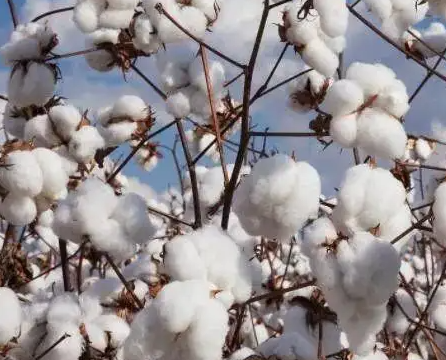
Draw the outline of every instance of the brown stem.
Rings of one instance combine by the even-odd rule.
[[[7,0],[11,17],[14,27],[15,28],[19,25],[18,17],[15,5],[13,1],[14,0]]]
[[[225,190],[221,227],[226,230],[228,226],[231,206],[233,197],[237,184],[240,172],[244,161],[246,150],[249,145],[249,141],[250,137],[249,133],[250,129],[249,126],[251,94],[252,81],[256,62],[264,32],[269,12],[269,0],[265,0],[263,11],[249,63],[245,73],[245,80],[243,98],[243,104],[241,126],[240,144],[230,181]]]
[[[71,291],[70,280],[70,274],[68,257],[67,252],[67,241],[62,239],[59,239],[59,246],[61,262],[62,270],[63,281],[64,287],[64,291],[67,292]]]
[[[193,200],[194,214],[195,217],[194,228],[198,228],[202,226],[201,212],[199,195],[198,182],[192,157],[189,150],[185,133],[183,126],[181,122],[181,119],[177,119],[177,128],[180,138],[189,173],[191,183]]]

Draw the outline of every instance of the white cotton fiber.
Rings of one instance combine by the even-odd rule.
[[[20,332],[20,327],[22,319],[22,311],[19,300],[13,290],[6,287],[0,287],[0,297],[2,304],[0,312],[0,345],[5,345],[14,337],[18,336]]]
[[[332,118],[330,125],[330,135],[334,141],[343,147],[350,148],[356,146],[357,142],[357,131],[358,127],[357,122],[357,113],[352,113],[354,114],[345,115]]]
[[[126,9],[122,10],[110,8],[108,8],[100,14],[99,19],[99,26],[104,28],[119,29],[123,29],[128,28],[134,14],[134,9]]]
[[[89,126],[83,126],[77,131],[73,134],[70,141],[68,145],[68,150],[71,155],[79,162],[83,163],[87,163],[94,159],[97,150],[103,148],[105,144],[104,140],[95,127]]]
[[[387,86],[390,85],[395,77],[395,73],[389,68],[383,65],[378,63],[374,64],[370,64],[355,62],[348,67],[346,74],[346,78],[354,81],[358,83],[362,88],[366,97],[378,94],[383,89]]]
[[[332,76],[335,72],[339,65],[339,60],[337,55],[319,38],[315,38],[306,45],[301,53],[302,58],[305,63],[316,70],[323,75],[328,77]]]
[[[82,115],[78,109],[72,105],[58,105],[51,108],[48,114],[50,121],[56,130],[56,133],[65,141],[69,141],[71,137],[78,128],[82,119]]]
[[[29,141],[33,141],[34,146],[52,147],[61,143],[61,139],[54,133],[52,124],[47,114],[36,116],[30,119],[25,123],[23,136],[24,140]]]
[[[322,104],[321,109],[335,117],[341,115],[346,115],[356,111],[364,102],[364,95],[362,89],[358,84],[350,80],[344,79],[336,82],[330,87]]]
[[[190,91],[187,91],[187,87],[186,89],[182,89],[169,96],[166,100],[166,108],[167,112],[176,118],[180,119],[185,117],[189,115],[191,111],[190,96]]]
[[[208,94],[205,73],[203,66],[202,60],[199,55],[189,66],[188,73],[192,84],[201,90],[204,94]],[[209,74],[209,80],[211,84],[214,94],[218,94],[222,91],[225,80],[225,70],[222,64],[216,61],[208,62]]]
[[[272,157],[259,160],[250,175],[244,178],[237,190],[234,205],[234,209],[245,231],[252,235],[261,235],[272,239],[276,238],[282,241],[286,241],[301,228],[308,219],[317,212],[319,205],[319,200],[321,185],[318,173],[312,166],[304,162],[296,162],[288,156],[279,154]]]

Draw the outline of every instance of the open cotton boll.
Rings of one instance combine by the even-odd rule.
[[[20,332],[20,327],[22,319],[22,311],[19,300],[13,290],[6,287],[0,287],[0,296],[2,303],[2,307],[0,313],[0,345],[6,345],[13,337],[17,337]]]
[[[346,74],[347,79],[357,82],[362,88],[366,97],[378,94],[383,89],[394,81],[395,77],[395,73],[389,68],[384,65],[378,63],[374,64],[355,62],[348,67]]]
[[[69,143],[68,148],[69,152],[78,162],[87,163],[94,159],[97,150],[105,147],[105,142],[104,140],[96,128],[91,126],[83,126],[77,131],[73,134]]]
[[[418,158],[424,161],[426,161],[432,154],[434,150],[433,149],[430,143],[426,140],[422,138],[418,138],[416,141],[415,146],[415,151]]]
[[[206,266],[193,243],[186,234],[185,236],[177,236],[165,244],[164,257],[164,266],[166,273],[174,279],[181,281],[195,279],[200,279],[207,280],[207,271]]]
[[[229,329],[228,324],[228,314],[226,310],[220,302],[212,299],[208,299],[196,314],[188,330],[184,335],[187,340],[187,351],[189,359],[204,360],[220,360],[222,357],[222,351],[225,341],[226,335]]]
[[[145,199],[141,196],[135,193],[127,193],[119,198],[116,208],[112,215],[112,218],[118,221],[121,225],[125,233],[128,235],[129,239],[135,243],[142,243],[150,239],[155,233],[156,229],[151,222],[147,212],[147,207]]]
[[[335,117],[341,115],[346,115],[356,111],[364,102],[364,95],[362,89],[358,84],[350,80],[344,79],[336,82],[329,88],[323,103],[321,105],[321,109]]]
[[[65,189],[69,179],[65,171],[64,172],[62,161],[59,155],[51,150],[44,148],[38,148],[31,151],[38,163],[42,172],[43,178],[43,183],[42,194],[47,197],[54,198]]]
[[[53,229],[56,234],[60,237],[71,241],[80,244],[82,241],[82,229],[78,225],[77,219],[73,218],[73,212],[69,204],[62,202],[58,206],[55,212],[55,216],[53,225]]]
[[[119,42],[119,38],[120,30],[116,29],[101,28],[97,30],[96,30],[88,35],[87,40],[87,41],[92,43],[95,44],[100,44],[107,43],[116,44]]]
[[[156,4],[160,3],[166,11],[176,19],[178,14],[180,10],[179,4],[174,0],[143,0],[142,5],[145,11],[150,17],[154,23],[155,27],[157,27],[161,19],[165,16],[156,9]]]
[[[192,6],[201,10],[210,21],[217,19],[219,11],[221,1],[219,0],[191,0],[191,6]]]
[[[379,234],[380,238],[391,241],[401,234],[405,231],[412,226],[412,214],[408,205],[405,204],[398,210],[386,221],[380,223]],[[412,234],[409,233],[393,245],[401,254],[405,250],[408,243],[412,237]]]
[[[334,0],[330,1],[322,0],[314,0],[314,6],[315,10],[319,13],[320,18],[320,22],[322,30],[327,34],[332,37],[340,36],[345,34],[347,29],[348,23],[348,17],[349,13],[348,9],[344,0]]]
[[[23,136],[24,140],[29,141],[33,141],[33,144],[38,147],[52,147],[56,145],[60,144],[61,140],[54,132],[52,124],[47,114],[42,114],[44,115],[39,115],[32,118],[25,123]]]
[[[102,11],[105,10],[106,4],[106,0],[87,0],[78,2],[73,11],[73,20],[77,26],[81,31],[85,33],[89,33],[97,29],[99,25],[99,16]]]
[[[196,57],[193,62],[189,65],[188,72],[190,79],[191,83],[194,85],[204,93],[207,94],[207,86],[205,73],[201,57]],[[220,62],[216,61],[212,61],[208,64],[209,72],[209,79],[215,95],[221,92],[223,88],[225,80],[225,70],[223,66]]]
[[[39,165],[36,159],[31,152],[27,151],[17,150],[8,154],[4,162],[5,167],[0,167],[0,185],[9,192],[32,197],[37,195],[42,191],[43,185],[43,175]]]
[[[397,118],[400,118],[406,114],[410,107],[409,102],[409,97],[407,93],[406,87],[402,81],[395,79],[388,85],[382,89],[373,105],[381,108],[390,114]]]
[[[108,332],[110,335],[110,343],[113,348],[117,348],[122,346],[128,336],[130,332],[130,328],[126,321],[116,315],[112,314],[102,315],[97,318],[94,322],[102,328],[104,332]]]
[[[403,126],[400,121],[391,116],[383,110],[376,108],[366,108],[361,113],[358,120],[358,131],[357,138],[358,144],[367,154],[380,157],[386,159],[399,159],[404,157],[407,140],[407,136]]]
[[[71,137],[77,130],[82,120],[82,116],[80,112],[77,108],[72,105],[58,105],[50,108],[48,115],[51,122],[55,128],[58,135],[62,137],[63,140],[68,141]]]
[[[65,145],[61,145],[61,146],[51,149],[59,155],[62,161],[62,167],[69,177],[70,176],[77,172],[79,165],[72,157],[69,153],[68,149]]]
[[[191,92],[189,88],[184,88],[167,97],[166,102],[166,108],[167,112],[176,118],[180,119],[186,117],[191,113],[191,109],[190,98]]]
[[[105,142],[106,146],[110,147],[114,146],[118,146],[122,144],[131,139],[132,135],[137,128],[137,122],[123,121],[121,122],[113,123],[106,126],[98,126],[97,128],[100,134],[103,138]]]
[[[10,103],[18,107],[24,107],[32,105],[41,106],[45,105],[47,102],[53,95],[55,89],[56,79],[55,73],[51,65],[42,63],[30,62],[26,64],[16,67],[10,76],[7,90]]]
[[[328,77],[332,76],[335,72],[339,65],[339,60],[335,53],[319,38],[315,38],[305,45],[305,46],[301,53],[302,60],[308,65],[316,70],[323,75]]]
[[[398,305],[394,305],[393,309],[391,309],[389,316],[387,320],[387,325],[390,331],[402,336],[406,332],[411,324],[408,320],[405,314],[407,314],[411,320],[417,318],[417,309],[414,304],[412,297],[408,294],[406,290],[400,288],[396,291],[395,296],[396,300],[403,310],[404,314],[400,309]]]
[[[174,61],[170,61],[162,56],[158,54],[156,58],[157,66],[159,70],[160,74],[161,81],[163,88],[166,92],[170,92],[179,88],[186,86],[189,82],[189,76],[187,71],[189,64]]]
[[[358,127],[357,122],[358,115],[354,112],[353,114],[345,115],[332,118],[330,122],[330,135],[334,141],[343,147],[350,148],[356,146],[357,142],[357,131]]]
[[[209,289],[206,282],[195,280],[183,281],[185,282],[175,281],[170,283],[164,287],[158,294],[152,305],[158,316],[163,327],[171,333],[180,333],[185,331],[190,325],[196,313],[203,311],[203,306],[209,298]],[[187,293],[188,296],[183,296]]]
[[[112,119],[118,117],[128,118],[132,120],[140,120],[146,118],[149,114],[149,107],[140,97],[132,95],[124,95],[117,100],[114,104],[112,109],[110,115]]]
[[[117,9],[134,9],[137,5],[138,4],[138,0],[107,0],[108,5],[110,8]]]
[[[133,39],[133,43],[136,48],[148,53],[155,52],[159,44],[152,24],[149,16],[145,14],[140,14],[142,15],[137,16],[134,23],[134,32],[135,36]]]
[[[295,45],[300,46],[304,45],[317,38],[318,34],[319,22],[313,18],[310,19],[305,19],[298,22],[290,27],[286,30],[286,36],[288,41]]]
[[[128,28],[134,14],[134,9],[126,9],[122,10],[109,7],[105,10],[99,15],[99,27],[114,29],[123,29]]]
[[[430,58],[435,56],[437,54],[430,49],[434,49],[437,53],[442,53],[446,46],[446,29],[442,23],[434,22],[421,34],[419,34],[419,38],[421,38],[423,42],[429,46],[429,48],[420,41],[416,39],[412,39],[413,47],[414,49],[422,53],[424,57]]]
[[[237,215],[244,229],[248,234],[256,236],[261,235],[273,239],[275,238],[282,241],[286,241],[301,228],[308,219],[318,211],[321,186],[319,175],[312,166],[304,162],[296,162],[288,156],[280,154],[272,157],[259,160],[250,174],[243,179],[236,193],[234,204],[234,211]]]
[[[209,118],[212,114],[209,99],[207,92],[204,92],[192,86],[192,93],[191,91],[190,101],[191,111],[195,114],[200,116],[204,118]],[[218,102],[214,94],[214,105]]]

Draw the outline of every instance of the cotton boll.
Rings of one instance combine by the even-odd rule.
[[[85,33],[89,33],[97,29],[99,25],[99,16],[101,12],[105,9],[106,4],[105,0],[87,0],[79,2],[75,7],[73,14],[73,19],[75,23],[80,30]]]
[[[244,178],[237,190],[234,205],[234,210],[246,232],[255,236],[260,235],[284,241],[298,231],[309,217],[316,213],[319,207],[320,185],[320,179],[315,169],[305,162],[295,162],[290,158],[284,155],[275,155],[277,156],[259,160],[250,175]],[[294,185],[283,186],[288,182]]]
[[[256,355],[257,353],[255,351],[248,347],[243,346],[232,354],[229,358],[229,360],[244,360],[253,355]]]
[[[107,0],[107,2],[110,8],[117,9],[133,9],[137,6],[138,2],[138,0]]]
[[[367,108],[360,114],[358,121],[358,132],[357,137],[358,145],[366,151],[369,155],[376,156],[387,159],[398,159],[404,156],[407,140],[407,136],[401,123],[396,119],[392,117],[382,110],[375,108]]]
[[[205,74],[201,57],[196,57],[194,61],[190,65],[188,71],[189,76],[191,80],[191,83],[201,90],[203,93],[207,94],[207,86]],[[213,61],[208,64],[209,70],[209,79],[214,92],[214,94],[218,94],[223,88],[225,80],[225,71],[223,65],[219,62]]]
[[[43,175],[38,163],[32,153],[27,151],[16,150],[8,154],[4,162],[5,167],[0,168],[0,183],[3,188],[10,192],[32,197],[37,195],[42,191],[43,183]]]
[[[339,65],[339,59],[332,51],[323,41],[318,38],[315,38],[306,45],[301,53],[302,59],[305,63],[319,72],[325,76],[329,77],[334,74]]]
[[[90,52],[84,55],[85,59],[87,63],[91,68],[100,72],[107,72],[113,69],[115,65],[115,61],[112,54],[106,50],[100,50]]]
[[[191,111],[195,114],[199,115],[204,118],[209,118],[212,114],[212,112],[210,106],[209,98],[206,92],[202,92],[201,90],[193,90],[190,96],[190,101]],[[216,99],[214,97],[214,104],[216,103]]]
[[[180,119],[185,117],[189,115],[191,111],[190,96],[191,91],[187,91],[187,88],[178,91],[173,94],[168,96],[166,100],[166,106],[167,112],[176,118]]]
[[[365,0],[364,2],[366,5],[374,15],[378,17],[381,21],[390,17],[392,13],[392,2],[389,0]]]
[[[331,119],[330,126],[330,135],[334,141],[343,147],[350,148],[356,146],[357,140],[357,127],[358,129],[357,121],[358,115],[356,113],[347,115],[335,117]]]
[[[134,14],[134,9],[129,9],[121,10],[110,8],[108,8],[100,14],[99,19],[99,26],[104,28],[117,29],[123,29],[128,28]]]
[[[395,78],[395,73],[389,68],[383,65],[378,63],[374,64],[369,64],[365,63],[355,62],[348,67],[346,74],[346,78],[354,81],[358,83],[363,89],[364,93],[366,97],[375,95],[382,91],[386,86],[391,85]]]
[[[97,150],[106,146],[104,140],[95,127],[89,126],[83,126],[77,131],[73,135],[68,145],[69,152],[78,162],[87,163],[94,159]]]
[[[295,45],[300,46],[304,45],[317,38],[318,36],[318,22],[313,19],[305,19],[294,24],[286,30],[286,36],[288,40]]]
[[[73,135],[77,130],[82,120],[82,116],[78,109],[72,105],[58,105],[51,108],[48,115],[51,122],[55,128],[57,133],[63,140],[68,141]]]
[[[181,281],[195,279],[200,279],[207,280],[207,274],[206,267],[197,250],[194,245],[190,240],[188,236],[177,236],[165,244],[164,265],[166,273],[174,279]]]
[[[380,107],[387,112],[397,118],[400,118],[406,114],[410,107],[409,102],[409,97],[407,93],[406,88],[403,82],[395,79],[391,84],[382,89],[377,98],[374,106]]]
[[[64,190],[68,182],[68,177],[63,168],[62,161],[58,154],[48,149],[42,148],[37,148],[32,151],[32,153],[35,157],[39,165],[43,175],[43,183],[42,194],[50,198],[54,198]]]
[[[24,107],[32,105],[43,106],[53,95],[55,89],[56,77],[54,70],[51,65],[32,62],[27,63],[29,64],[17,66],[11,74],[8,84],[8,88],[7,90],[10,103],[18,107]]]
[[[70,176],[77,172],[79,165],[72,157],[69,153],[67,148],[64,144],[56,148],[53,148],[53,151],[57,153],[60,157],[62,161],[62,167],[69,177]]]
[[[415,151],[417,155],[417,157],[424,161],[428,159],[432,154],[433,153],[433,149],[428,141],[422,138],[420,138],[416,140],[415,147]]]
[[[157,59],[157,64],[160,71],[160,75],[162,84],[165,91],[170,92],[178,88],[186,86],[189,82],[189,76],[187,70],[187,65],[170,61],[166,61],[162,58],[158,56]]]
[[[142,14],[135,18],[134,27],[135,39],[137,39],[137,43],[142,46],[149,46],[154,39],[154,29],[149,16],[145,14]]]
[[[380,223],[380,238],[391,241],[401,234],[405,231],[412,226],[412,214],[408,205],[403,205],[386,221]],[[405,237],[401,238],[398,242],[393,245],[401,254],[405,250],[408,243],[412,237],[412,234],[407,234]]]
[[[90,343],[89,345],[95,349],[104,352],[107,347],[107,339],[106,334],[101,327],[99,327],[96,323],[92,322],[88,322],[84,323],[85,330],[88,335],[88,339]]]
[[[17,337],[20,332],[20,327],[22,319],[22,311],[19,300],[13,290],[6,287],[0,287],[0,296],[2,303],[2,310],[0,316],[1,320],[0,325],[0,345],[4,345],[8,343],[13,337]]]
[[[119,41],[119,37],[120,31],[117,29],[99,28],[101,29],[96,30],[90,34],[89,34],[87,38],[87,42],[90,42],[97,45],[106,43],[117,44]]]
[[[404,314],[400,309],[398,305],[395,305],[394,309],[390,313],[390,315],[387,321],[388,325],[390,331],[402,335],[407,331],[411,323],[407,319],[406,314],[411,319],[415,319],[417,316],[417,310],[410,295],[404,290],[401,288],[396,291],[395,295],[397,303],[403,308]]]
[[[141,120],[146,118],[149,114],[149,108],[147,104],[140,97],[132,95],[124,95],[117,100],[113,106],[111,113],[111,118],[120,117],[126,117],[132,120]]]
[[[358,84],[350,80],[344,79],[336,82],[330,87],[321,106],[322,110],[334,116],[345,115],[349,114],[357,110],[364,102],[364,95],[362,89]]]
[[[204,305],[209,297],[209,291],[205,282],[193,280],[184,282],[174,281],[165,286],[158,294],[153,305],[163,327],[171,333],[180,333],[185,331],[191,324],[197,311],[202,312],[203,310],[202,306]],[[184,296],[186,291],[189,296]]]
[[[107,126],[106,127],[102,126],[98,126],[98,131],[105,141],[106,146],[110,147],[114,146],[118,146],[124,143],[132,138],[132,134],[136,131],[138,125],[134,122],[124,121],[122,122],[114,123]]]
[[[45,115],[39,115],[32,118],[25,123],[24,129],[24,133],[23,138],[27,141],[33,141],[33,144],[38,147],[52,147],[60,143],[61,141],[55,133],[54,133],[52,125],[48,115],[44,114]]]
[[[348,23],[348,18],[349,12],[346,5],[345,1],[341,0],[336,0],[328,2],[324,0],[314,0],[314,7],[320,15],[320,19],[321,27],[325,33],[332,37],[344,35],[347,29]]]
[[[199,360],[220,360],[222,356],[222,350],[228,330],[228,315],[225,309],[219,301],[208,299],[202,306],[195,316],[188,330],[184,335],[187,340],[189,358]]]
[[[135,193],[128,193],[120,197],[115,210],[112,215],[112,218],[116,219],[121,225],[126,234],[128,235],[129,239],[135,243],[143,243],[152,237],[155,233],[155,229],[148,215],[146,202],[143,197]]]
[[[53,227],[54,232],[60,237],[71,241],[80,244],[82,241],[82,229],[79,228],[77,219],[73,218],[73,213],[69,205],[63,202],[59,204],[55,212],[55,215]]]

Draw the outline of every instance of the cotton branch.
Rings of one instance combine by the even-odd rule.
[[[11,17],[14,27],[15,28],[19,25],[18,17],[15,5],[13,0],[7,0]]]

